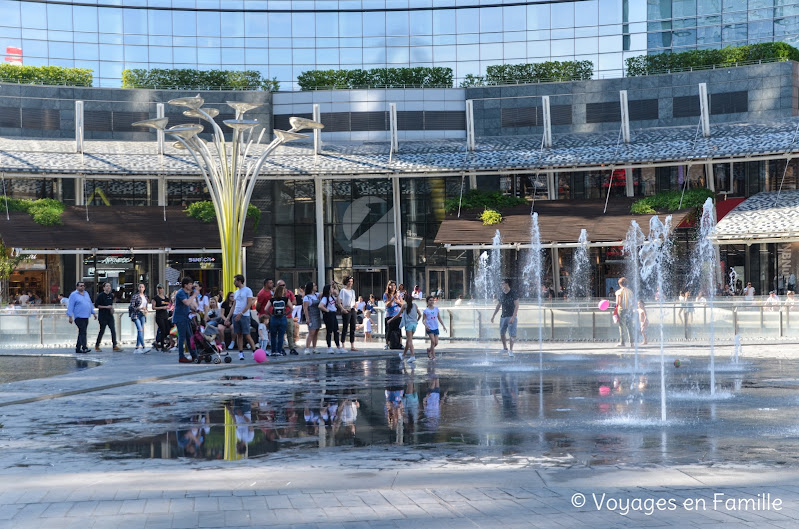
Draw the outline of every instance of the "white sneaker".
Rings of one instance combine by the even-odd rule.
[[[514,357],[513,351],[511,350],[508,351],[508,356],[510,357]]]
[[[144,352],[143,348],[137,347],[134,350],[134,354],[144,354]]]
[[[143,350],[142,354],[147,354],[151,352],[152,350],[152,348],[148,348],[145,350]]]
[[[407,362],[412,364],[416,362],[416,358],[415,356],[411,356],[408,360],[409,361]]]
[[[235,344],[235,342],[231,342],[228,346],[227,348],[228,350],[232,350],[234,348]]]
[[[240,351],[239,354],[239,359],[240,361],[244,361],[245,360],[244,353]]]
[[[404,359],[404,356],[403,352],[399,352],[401,353],[398,353],[398,356],[401,361],[405,360]]]
[[[311,353],[309,348],[305,348],[303,351],[303,354],[306,355],[310,355]]]
[[[384,350],[388,350],[389,348],[388,344],[385,344],[384,346]]]
[[[327,351],[328,354],[334,354],[334,350],[332,348],[328,348]]]
[[[503,348],[500,352],[500,354],[507,354],[509,351],[508,350]]]
[[[169,353],[172,353],[177,352],[177,347],[173,347],[168,350]]]
[[[340,354],[342,354],[346,353],[346,350],[343,348],[338,348],[337,352]]]

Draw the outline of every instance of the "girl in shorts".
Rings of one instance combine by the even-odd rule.
[[[406,332],[406,343],[402,353],[399,353],[400,360],[404,360],[405,353],[410,351],[410,357],[408,361],[412,364],[416,362],[415,353],[413,345],[413,336],[416,330],[418,322],[422,315],[414,303],[410,298],[405,301],[400,313],[389,320],[389,322],[394,320],[400,317],[400,328]]]
[[[435,298],[431,296],[426,297],[427,306],[423,312],[425,329],[431,341],[431,345],[427,350],[428,358],[432,360],[436,360],[435,353],[435,348],[438,344],[439,338],[439,324],[446,331],[439,309],[435,305]]]

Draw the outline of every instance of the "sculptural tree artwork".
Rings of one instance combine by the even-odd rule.
[[[304,129],[322,129],[322,124],[305,118],[291,117],[289,121],[292,127],[289,131],[274,130],[275,137],[259,154],[251,153],[252,147],[260,145],[267,129],[263,129],[255,139],[253,131],[261,122],[244,118],[245,112],[261,106],[257,103],[239,102],[227,102],[235,111],[235,119],[222,121],[232,129],[232,143],[228,144],[221,128],[213,119],[220,113],[216,108],[202,108],[205,100],[199,96],[171,99],[168,104],[189,108],[182,113],[189,118],[199,118],[209,123],[213,129],[212,143],[207,142],[198,136],[204,129],[204,125],[195,123],[181,124],[166,128],[169,118],[164,117],[135,122],[133,126],[147,126],[171,135],[177,140],[173,145],[177,149],[188,150],[193,156],[202,174],[215,208],[222,254],[223,272],[223,288],[226,293],[235,290],[232,277],[242,272],[242,242],[247,211],[259,172],[267,157],[285,142],[307,137],[297,132]]]

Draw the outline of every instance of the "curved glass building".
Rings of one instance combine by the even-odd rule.
[[[651,52],[717,47],[775,40],[795,43],[799,38],[799,3],[792,0],[573,0],[526,1],[500,0],[79,0],[72,1],[0,0],[0,46],[21,49],[24,64],[92,68],[96,86],[120,87],[122,70],[135,68],[248,69],[279,81],[283,90],[296,88],[296,77],[306,70],[422,66],[452,67],[458,85],[467,74],[482,75],[491,64],[571,60],[592,60],[597,78],[622,76],[625,57]]]

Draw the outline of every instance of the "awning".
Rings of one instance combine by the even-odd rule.
[[[576,200],[536,201],[534,209],[538,214],[540,235],[543,246],[573,247],[578,245],[581,229],[586,228],[589,246],[616,246],[622,244],[633,220],[637,221],[646,236],[652,215],[635,215],[629,212],[634,198],[611,198],[608,204],[607,212],[603,213],[605,206],[604,200]],[[486,226],[477,218],[479,211],[462,212],[460,219],[451,214],[443,221],[435,238],[436,243],[447,245],[452,249],[490,247],[496,230],[500,231],[502,242],[505,247],[530,245],[531,207],[527,205],[502,210],[503,221],[498,225]],[[684,218],[694,211],[691,207],[672,214],[672,226],[678,226]],[[659,215],[662,222],[668,215]]]
[[[22,212],[11,212],[7,221],[4,214],[0,215],[0,237],[8,248],[46,250],[97,249],[104,252],[116,249],[151,249],[168,248],[177,250],[184,249],[221,248],[220,240],[216,223],[207,223],[187,216],[179,206],[162,207],[152,206],[95,206],[83,207],[69,206],[62,215],[62,225],[45,227],[35,223],[29,214]],[[244,246],[253,245],[252,220],[245,225]]]
[[[779,192],[765,192],[754,195],[739,204],[722,218],[717,225],[714,240],[715,244],[744,244],[777,242],[786,243],[799,241],[799,191],[795,190]]]

